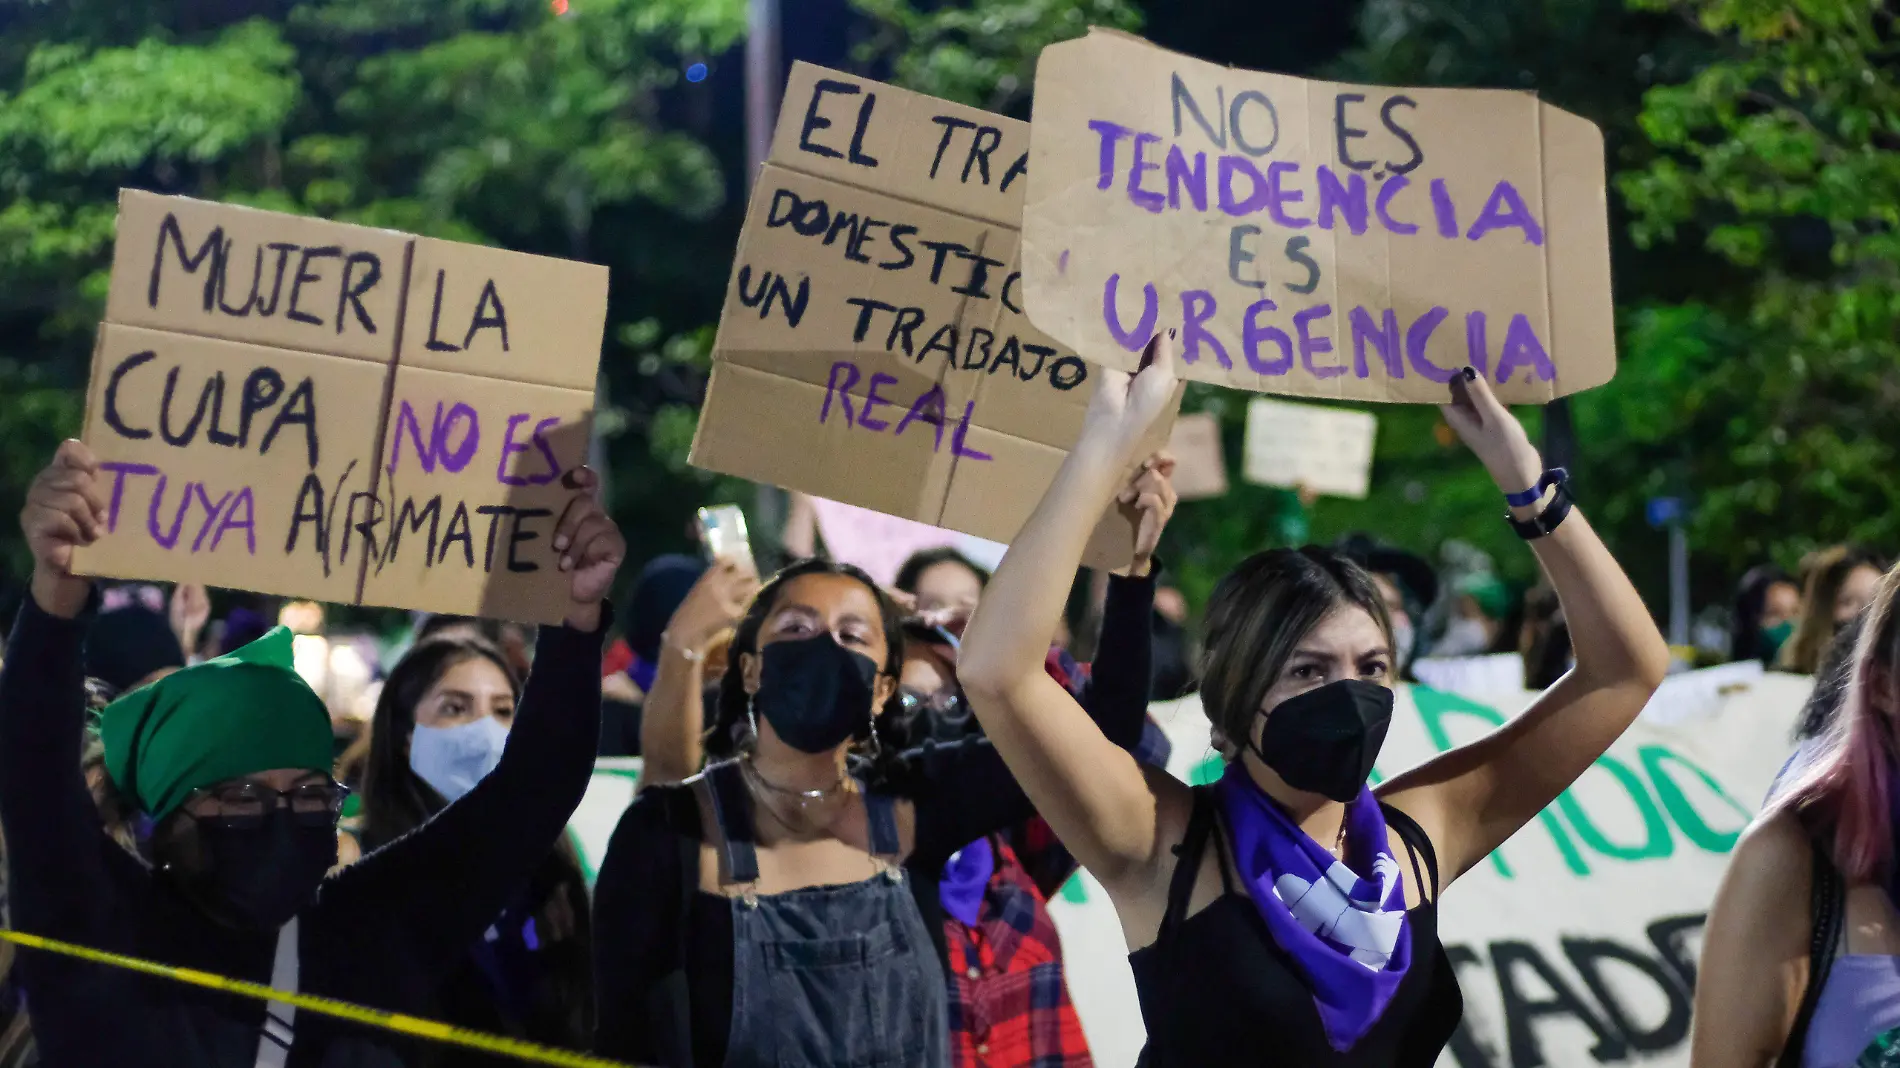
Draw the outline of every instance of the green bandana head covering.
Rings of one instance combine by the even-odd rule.
[[[293,668],[292,632],[279,626],[261,638],[229,654],[180,670],[111,704],[102,712],[100,728],[105,768],[115,784],[156,821],[172,814],[193,790],[280,767],[328,773],[333,763],[333,734],[328,711],[320,698]]]

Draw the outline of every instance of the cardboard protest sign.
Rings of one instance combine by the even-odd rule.
[[[880,583],[891,584],[906,561],[917,552],[944,547],[954,548],[981,566],[994,568],[1006,547],[987,540],[834,501],[814,497],[813,502],[818,528],[829,554],[836,560],[860,567]]]
[[[1046,48],[1039,59],[1024,231],[1024,303],[1036,325],[1096,363],[1132,370],[1155,327],[1179,324],[1186,377],[1259,392],[1374,401],[1444,402],[1451,374],[1469,364],[1489,375],[1506,403],[1540,402],[1608,382],[1615,364],[1602,135],[1593,124],[1517,91],[1363,87],[1232,69],[1156,48],[1128,35],[1099,30]]]
[[[715,346],[713,371],[690,459],[697,466],[999,541],[1012,537],[1049,484],[1081,427],[1082,416],[1099,378],[1082,359],[1032,327],[1023,313],[1018,231],[1029,149],[1027,124],[800,62],[791,72],[771,155],[754,187]],[[1127,521],[1115,519],[1100,529],[1090,556],[1124,563],[1133,539]]]
[[[104,465],[111,508],[104,540],[78,555],[78,570],[95,576],[189,581],[327,601],[559,623],[569,586],[550,541],[569,496],[560,477],[584,461],[605,310],[604,268],[227,205],[124,191],[107,312],[96,348],[83,437]]]
[[[1176,460],[1173,481],[1179,500],[1194,500],[1223,496],[1229,488],[1218,418],[1209,412],[1183,414],[1176,419],[1167,448]]]
[[[1370,413],[1284,402],[1261,397],[1249,402],[1244,444],[1246,480],[1255,484],[1309,490],[1316,493],[1362,499],[1368,494],[1376,421]]]

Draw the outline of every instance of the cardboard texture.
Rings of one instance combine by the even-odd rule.
[[[1125,34],[1099,30],[1046,48],[1039,59],[1023,238],[1024,302],[1037,326],[1094,362],[1131,371],[1155,326],[1180,325],[1186,377],[1258,392],[1369,401],[1444,402],[1450,375],[1469,363],[1489,375],[1506,403],[1538,403],[1602,384],[1615,372],[1603,142],[1597,127],[1523,92],[1359,86],[1226,68],[1155,47]]]
[[[1033,509],[1081,428],[1082,417],[1099,379],[1080,358],[1034,328],[1022,311],[1018,228],[1029,148],[1027,124],[800,62],[791,72],[771,155],[754,187],[713,354],[713,369],[690,460],[699,466],[994,540],[1008,541]],[[1098,530],[1089,562],[1121,567],[1133,535],[1119,518]],[[1155,433],[1154,446],[1166,441],[1166,420]]]
[[[291,597],[559,623],[566,613],[568,582],[551,547],[552,530],[569,498],[559,477],[585,460],[605,308],[605,268],[257,210],[123,190],[110,295],[95,354],[84,439],[107,467],[115,518],[105,539],[76,557],[79,572],[106,577],[191,581]]]
[[[1309,490],[1316,493],[1362,499],[1368,494],[1377,418],[1369,413],[1285,402],[1261,397],[1249,401],[1244,447],[1244,478],[1256,484]]]
[[[380,412],[360,398],[381,395],[384,371],[372,363],[109,324],[100,330],[83,435],[102,465],[102,488],[109,496],[108,533],[95,548],[80,551],[79,569],[101,577],[197,582],[348,604],[356,599],[359,565],[341,554],[328,503],[369,488]]]
[[[1168,447],[1176,462],[1173,482],[1179,499],[1184,501],[1219,497],[1225,494],[1229,487],[1218,418],[1209,412],[1182,414],[1174,424]]]

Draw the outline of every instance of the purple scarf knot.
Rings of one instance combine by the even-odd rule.
[[[1330,1043],[1337,1052],[1350,1049],[1378,1022],[1410,965],[1410,937],[1400,868],[1389,847],[1383,811],[1369,789],[1363,788],[1344,813],[1348,847],[1343,861],[1303,832],[1255,783],[1238,760],[1229,766],[1217,787],[1233,847],[1235,867],[1275,942],[1287,953],[1310,990]]]
[[[986,837],[977,839],[950,857],[943,869],[939,886],[939,900],[945,912],[967,927],[976,926],[984,895],[995,868],[995,859],[990,840]]]

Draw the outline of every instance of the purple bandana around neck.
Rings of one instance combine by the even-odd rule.
[[[967,927],[975,927],[984,894],[995,868],[995,859],[990,840],[986,837],[977,839],[950,857],[943,870],[939,886],[939,898],[944,911]]]
[[[658,661],[649,661],[636,654],[633,662],[627,670],[627,674],[644,695],[650,693],[657,675]]]
[[[1347,855],[1343,863],[1305,833],[1259,788],[1238,760],[1229,766],[1217,788],[1227,820],[1236,868],[1275,942],[1290,956],[1310,991],[1331,1045],[1337,1052],[1351,1049],[1379,1020],[1410,965],[1410,939],[1399,867],[1389,847],[1384,815],[1367,787],[1346,807]]]

